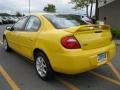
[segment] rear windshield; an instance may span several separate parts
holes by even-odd
[[[83,21],[82,21],[79,15],[53,15],[45,14],[47,15],[43,15],[55,26],[55,28],[59,29],[63,29],[68,28],[75,26],[83,25],[87,24]]]

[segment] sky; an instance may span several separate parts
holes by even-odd
[[[69,2],[72,0],[30,0],[31,2],[31,10],[32,14],[34,12],[42,12],[43,9],[46,5],[47,7],[48,2],[50,4],[54,4],[56,7],[57,12],[60,13],[76,13],[85,14],[85,9],[81,10],[77,10],[77,11],[73,9],[71,9],[75,6]],[[18,11],[24,13],[28,13],[29,7],[29,0],[0,0],[0,13],[2,13],[6,12],[12,14],[14,14]],[[94,13],[94,10],[93,11]]]

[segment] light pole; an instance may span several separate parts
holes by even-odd
[[[96,19],[95,17],[96,21],[99,20],[99,10],[98,3],[99,5],[99,0],[96,0],[96,8],[95,15]]]
[[[31,10],[30,9],[30,3],[31,5],[30,0],[29,1],[29,14]]]

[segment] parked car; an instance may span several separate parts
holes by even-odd
[[[19,19],[16,17],[12,17],[14,18],[14,22],[17,22]]]
[[[98,67],[107,63],[114,57],[116,50],[116,46],[113,40],[112,41],[112,36],[110,31],[110,27],[107,25],[89,25],[82,21],[79,17],[79,16],[74,15],[70,15],[64,14],[66,15],[54,14],[33,14],[22,18],[16,23],[11,27],[6,27],[6,30],[4,31],[3,38],[3,44],[4,48],[6,51],[13,50],[24,56],[28,58],[35,63],[35,67],[38,74],[43,80],[48,80],[52,78],[54,74],[54,71],[66,74],[76,74],[84,72]]]
[[[92,18],[89,17],[85,15],[80,15],[81,19],[85,22],[89,24],[93,24],[93,22]]]
[[[11,16],[7,17],[9,18],[9,23],[12,23],[10,24],[15,23],[15,19]]]
[[[8,18],[5,16],[0,17],[2,18],[3,25],[4,24],[8,24],[9,22]]]
[[[16,17],[19,19],[24,18],[22,17]]]
[[[6,18],[7,22],[7,24],[10,24],[9,20],[9,16],[4,17]]]
[[[3,24],[2,19],[0,16],[0,25]]]
[[[93,24],[93,19],[85,15],[81,15],[75,14],[76,16],[79,16],[81,20],[88,24]],[[67,14],[70,15],[74,15],[74,14]]]

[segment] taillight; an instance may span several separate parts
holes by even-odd
[[[63,37],[61,40],[61,43],[65,48],[70,49],[76,49],[81,48],[80,44],[79,43],[75,37],[73,36],[65,36],[67,37]]]

